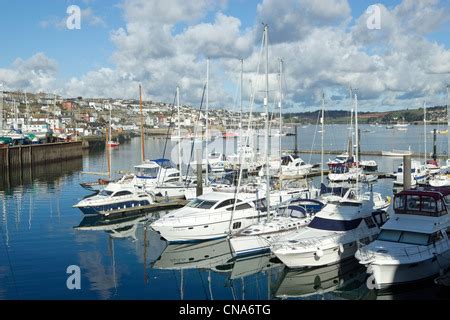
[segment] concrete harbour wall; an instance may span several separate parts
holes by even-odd
[[[83,157],[82,156],[82,141],[77,142],[71,142],[55,143],[34,145],[18,146],[0,148],[0,172],[6,170],[17,170],[29,166],[60,162]]]

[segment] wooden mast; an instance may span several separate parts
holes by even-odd
[[[109,147],[109,129],[110,128],[106,127],[106,141],[107,159],[107,171],[109,179],[111,178],[111,147]]]

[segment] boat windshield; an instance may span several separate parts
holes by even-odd
[[[298,206],[290,206],[286,208],[282,208],[278,211],[279,215],[288,217],[297,218],[301,219],[306,217],[306,209],[302,207]]]
[[[199,199],[195,199],[191,201],[185,206],[193,208],[205,209],[209,209],[213,207],[217,202],[215,201],[208,201]]]
[[[338,220],[328,219],[317,217],[315,217],[311,222],[308,227],[321,230],[334,231],[347,231],[355,229],[359,226],[362,220],[361,218],[356,219],[352,220]]]
[[[106,190],[102,190],[99,194],[99,195],[104,196],[109,196],[113,194],[113,192],[111,191]]]
[[[159,168],[158,167],[150,168],[137,167],[136,166],[135,171],[136,176],[140,177],[151,178],[157,178],[159,170]]]
[[[394,230],[385,229],[381,231],[378,237],[378,240],[383,241],[401,243],[419,245],[428,245],[430,238],[430,234],[406,231]]]

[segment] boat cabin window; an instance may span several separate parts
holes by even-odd
[[[253,207],[250,204],[246,203],[241,203],[243,204],[236,205],[235,209],[236,211],[241,210],[251,209]],[[231,206],[231,207],[227,209],[227,211],[231,211],[233,210],[233,206]]]
[[[213,207],[217,202],[215,201],[209,201],[198,199],[194,199],[186,205],[187,207],[203,209],[209,209]]]
[[[136,166],[135,171],[136,176],[140,177],[151,178],[157,178],[159,170],[159,168],[158,167],[150,168],[137,167]]]
[[[99,195],[104,196],[109,196],[113,194],[113,192],[111,191],[106,190],[102,190],[99,194]]]
[[[355,229],[359,226],[362,220],[361,218],[356,219],[352,220],[339,220],[327,219],[319,217],[315,217],[311,222],[308,227],[321,230],[334,231],[347,231]]]
[[[179,177],[179,173],[171,173],[173,174],[169,174],[168,177]]]
[[[241,228],[242,223],[240,222],[236,222],[234,223],[233,224],[232,229],[236,229]]]
[[[218,204],[215,208],[216,209],[222,208],[227,206],[232,205],[235,203],[235,199],[227,199],[229,200],[225,200]],[[240,202],[240,200],[236,201],[239,202]]]
[[[428,245],[430,241],[430,235],[425,233],[413,232],[407,231],[393,230],[385,229],[381,231],[378,237],[378,240],[382,241],[402,243],[406,244],[421,245]]]
[[[372,218],[373,217],[368,217],[364,218],[364,219],[369,229],[376,227],[376,225]]]
[[[155,160],[155,162],[163,168],[166,169],[171,168],[175,168],[175,166],[170,160],[166,159],[161,159],[163,160]]]
[[[113,197],[125,196],[130,195],[133,193],[130,191],[118,191],[120,192],[116,192]]]
[[[394,203],[394,209],[397,214],[407,214],[427,216],[432,216],[436,217],[441,216],[447,213],[446,207],[442,200],[443,199],[436,199],[430,196],[424,195],[418,195],[405,194],[401,195],[396,195]]]

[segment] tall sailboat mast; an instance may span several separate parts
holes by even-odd
[[[424,113],[423,117],[424,127],[424,162],[426,165],[427,157],[427,135],[426,112],[426,102],[424,102],[423,105]]]
[[[181,168],[182,163],[181,160],[181,141],[182,143],[181,136],[181,131],[180,112],[180,94],[179,87],[178,85],[176,89],[177,100],[177,104],[178,124],[178,170],[180,171],[179,180],[180,181],[182,181]]]
[[[239,130],[239,134],[240,146],[242,149],[243,143],[243,98],[243,64],[244,60],[242,58],[240,61],[241,65],[240,76],[240,113]]]
[[[322,105],[320,123],[321,121],[321,184],[325,183],[324,182],[324,171],[323,173],[324,167],[324,116],[325,100],[324,93],[322,93]]]
[[[270,203],[270,182],[269,159],[269,65],[268,42],[268,26],[267,23],[264,27],[264,34],[266,61],[265,90],[264,107],[266,115],[266,119],[265,146],[266,151],[265,154],[266,181],[267,186],[266,189],[266,193],[267,213],[269,218],[270,212],[269,213]]]
[[[27,98],[27,93],[25,90],[25,96],[24,94],[25,98],[26,112],[26,124],[29,124],[30,120],[30,113],[29,106]]]
[[[110,128],[106,127],[106,131],[105,133],[106,139],[106,143],[107,161],[107,174],[110,180],[111,176],[111,148],[109,145],[109,129]]]
[[[111,127],[112,121],[112,106],[110,103],[109,108],[109,140],[111,144],[112,141],[112,125]]]
[[[282,145],[281,147],[282,139],[282,124],[283,120],[282,115],[282,106],[283,96],[282,85],[283,65],[283,61],[281,58],[279,61],[279,93],[280,95],[278,108],[279,106],[279,151],[280,171],[280,176],[282,173],[282,164],[281,166],[282,158]]]
[[[206,125],[205,132],[205,149],[206,163],[205,180],[205,184],[207,187],[209,181],[208,176],[208,167],[209,163],[208,158],[208,147],[209,123],[209,119],[208,115],[209,111],[209,68],[210,60],[211,59],[207,58],[207,65],[206,86],[206,106],[205,125]]]
[[[355,108],[354,112],[355,118],[355,138],[356,148],[355,157],[356,167],[358,170],[359,166],[359,138],[358,119],[358,99],[356,91],[354,96],[355,102]],[[356,175],[356,189],[358,193],[359,191],[359,170]]]
[[[0,111],[0,134],[2,134],[3,128],[3,112],[4,94],[4,84],[2,83],[0,83],[1,90]]]
[[[13,101],[14,115],[14,124],[13,126],[16,131],[18,128],[18,115],[16,101],[14,97]]]
[[[140,107],[141,125],[141,159],[143,163],[145,160],[145,148],[144,144],[145,140],[144,132],[144,128],[143,109],[142,92],[142,88],[140,84],[139,86],[140,98]]]
[[[446,90],[447,88],[447,130],[448,134],[447,139],[448,147],[447,156],[449,160],[450,158],[450,137],[449,139],[450,131],[450,114],[449,110],[450,106],[450,97],[449,92],[450,84],[448,84]]]

